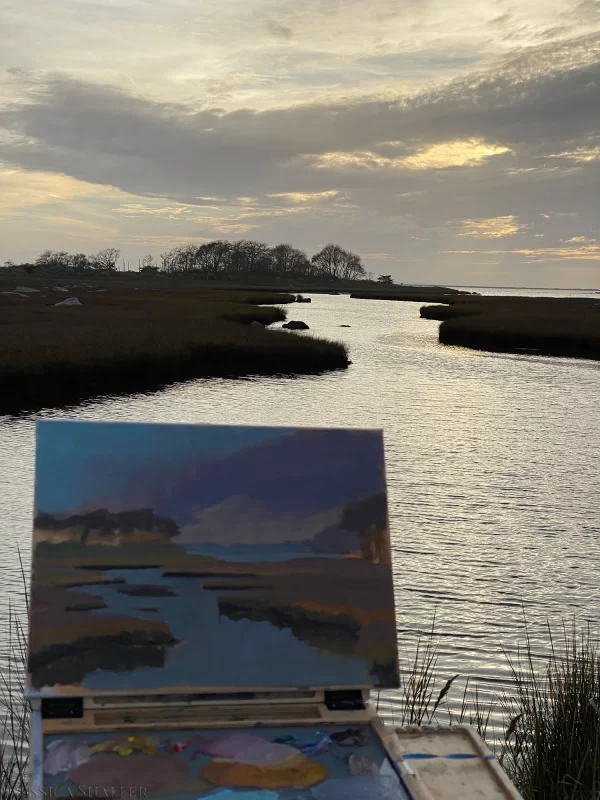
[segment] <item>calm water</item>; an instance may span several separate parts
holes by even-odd
[[[353,363],[347,371],[314,377],[230,380],[212,379],[180,384],[160,392],[91,402],[74,408],[44,411],[39,415],[124,421],[380,427],[385,431],[400,649],[402,659],[409,659],[418,633],[429,630],[435,612],[440,643],[440,683],[455,673],[476,678],[491,694],[508,675],[504,650],[514,653],[524,634],[524,612],[534,644],[542,653],[548,649],[545,621],[573,617],[600,623],[600,510],[598,504],[600,453],[600,363],[577,360],[478,353],[437,344],[437,322],[419,319],[419,303],[351,300],[348,296],[313,296],[312,304],[288,308],[290,318],[306,320],[314,334],[347,342]],[[0,636],[6,638],[9,602],[23,611],[23,595],[17,550],[29,570],[34,442],[34,416],[0,419],[1,520],[0,557]],[[575,292],[504,292],[577,297]],[[393,696],[386,698],[386,715],[399,713]]]

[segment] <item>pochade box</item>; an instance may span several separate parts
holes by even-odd
[[[69,796],[256,800],[403,800],[415,795],[394,733],[383,725],[368,698],[372,689],[398,687],[397,649],[382,433],[375,430],[136,424],[76,421],[40,421],[37,426],[35,513],[27,694],[33,706],[31,797]]]

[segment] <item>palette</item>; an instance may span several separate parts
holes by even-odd
[[[111,786],[145,788],[146,796],[321,800],[364,798],[402,800],[410,795],[403,782],[394,735],[383,727],[368,699],[371,688],[398,686],[397,648],[382,433],[377,430],[136,424],[45,420],[37,424],[35,508],[27,693],[34,709],[32,746],[34,791],[73,796],[76,786],[99,787],[100,797]]]
[[[45,788],[53,797],[88,796],[110,796],[114,790],[120,796],[166,798],[174,796],[191,800],[196,797],[268,800],[396,800],[410,797],[402,788],[401,781],[381,742],[368,725],[351,726],[326,725],[318,727],[265,727],[258,730],[232,731],[228,729],[191,729],[139,731],[117,734],[85,734],[69,737],[47,736],[45,746]]]

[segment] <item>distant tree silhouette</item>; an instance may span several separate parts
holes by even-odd
[[[335,279],[348,280],[364,279],[366,273],[358,255],[348,252],[338,245],[334,244],[328,244],[321,251],[313,256],[312,263],[316,267],[319,274]]]
[[[90,261],[94,269],[105,272],[115,272],[118,259],[120,255],[120,250],[113,248],[105,248],[90,256]]]
[[[179,274],[211,280],[272,280],[278,283],[297,281],[317,280],[327,282],[366,280],[367,275],[358,255],[350,252],[335,244],[329,244],[311,258],[303,251],[285,242],[271,247],[265,243],[252,240],[216,240],[198,244],[180,245],[162,253],[158,259],[151,255],[144,256],[140,263],[140,272],[149,274],[159,272],[175,275]],[[58,251],[47,250],[40,254],[30,271],[77,273],[95,271],[112,273],[116,271],[120,253],[117,248],[105,248],[89,256]],[[24,269],[28,265],[19,265]]]
[[[70,257],[68,252],[64,251],[58,251],[46,250],[39,255],[35,263],[36,267],[42,268],[46,271],[65,271],[69,269],[70,265]]]

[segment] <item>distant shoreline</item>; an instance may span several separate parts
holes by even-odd
[[[575,288],[553,287],[538,287],[516,286],[486,285],[466,284],[462,285],[456,284],[450,284],[450,288],[466,289],[470,288],[475,289],[496,289],[522,291],[549,291],[572,292],[581,292],[600,293],[600,288],[593,289],[591,288]]]

